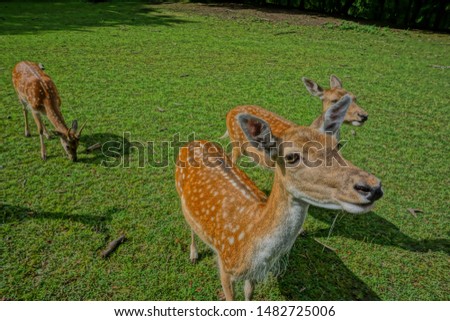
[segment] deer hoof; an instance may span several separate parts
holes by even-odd
[[[47,160],[47,155],[43,154],[45,155],[41,155],[42,160],[45,161]]]
[[[29,132],[25,132],[25,137],[31,137],[31,134]]]

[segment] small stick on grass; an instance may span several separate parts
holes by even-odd
[[[314,238],[314,240],[325,248],[326,248],[334,252],[338,251],[337,250],[319,241],[318,239]]]
[[[88,153],[92,152],[92,151],[100,148],[101,146],[101,144],[99,143],[97,143],[91,146],[86,149],[86,153]]]
[[[422,213],[424,212],[420,209],[409,208],[406,210],[408,210],[410,214],[417,218],[417,213]]]
[[[109,243],[106,249],[101,253],[101,257],[104,258],[105,258],[111,254],[119,245],[125,241],[125,235],[121,235],[120,237],[116,239]]]

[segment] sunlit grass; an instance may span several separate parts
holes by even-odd
[[[450,66],[449,36],[352,26],[347,28],[307,27],[242,18],[234,20],[199,16],[158,6],[110,3],[93,5],[84,3],[38,4],[0,3],[0,48],[0,189],[1,277],[0,298],[27,300],[216,300],[221,289],[214,255],[204,245],[200,245],[201,259],[196,266],[189,263],[189,231],[182,215],[174,184],[173,151],[168,168],[138,167],[137,150],[131,150],[130,168],[101,166],[102,160],[112,160],[98,153],[83,154],[87,146],[108,140],[120,140],[124,132],[130,132],[130,141],[153,142],[171,141],[176,132],[184,139],[194,131],[197,138],[215,140],[225,132],[225,112],[239,104],[260,105],[300,124],[308,124],[320,113],[320,101],[308,95],[299,78],[306,76],[327,87],[329,74],[339,75],[346,88],[356,94],[360,105],[371,114],[364,128],[343,128],[342,138],[349,141],[342,153],[355,164],[374,173],[383,180],[385,195],[371,214],[357,216],[340,213],[330,237],[328,233],[337,212],[311,208],[305,227],[308,234],[295,242],[286,273],[257,287],[255,300],[348,300],[352,299],[411,300],[448,300],[449,165],[448,160],[450,70],[433,66]],[[20,60],[42,62],[58,87],[66,120],[89,121],[82,138],[78,163],[69,163],[57,139],[46,141],[48,160],[43,163],[39,157],[39,142],[34,123],[30,122],[33,137],[24,138],[22,113],[11,83],[11,69]],[[270,190],[272,174],[257,168],[246,171],[264,191]],[[123,232],[128,238],[107,260],[100,258],[100,251]],[[419,208],[424,211],[414,218],[407,208]],[[325,249],[317,240],[336,250]]]

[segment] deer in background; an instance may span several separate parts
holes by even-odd
[[[302,80],[306,88],[311,95],[318,97],[322,100],[323,113],[309,126],[317,129],[322,126],[324,113],[334,104],[346,95],[350,95],[352,102],[344,119],[344,123],[351,124],[355,126],[362,126],[368,118],[368,113],[357,104],[355,95],[344,89],[341,81],[336,75],[330,75],[330,89],[324,89],[315,82],[304,77],[303,76]]]
[[[233,164],[230,159],[218,145],[205,141],[194,141],[181,149],[177,159],[175,183],[184,216],[191,228],[190,258],[193,263],[199,258],[195,242],[195,233],[217,253],[221,282],[226,300],[234,300],[233,284],[235,280],[245,280],[244,291],[246,301],[251,299],[256,282],[263,280],[270,271],[277,271],[281,258],[289,252],[305,220],[309,205],[332,209],[342,209],[351,213],[362,213],[372,210],[375,201],[383,196],[380,180],[374,176],[345,161],[336,149],[337,141],[335,137],[325,134],[325,130],[333,132],[339,130],[351,101],[350,96],[346,96],[340,101],[332,106],[328,115],[324,120],[324,130],[320,130],[306,127],[292,127],[277,136],[272,131],[269,122],[250,114],[242,113],[238,115],[237,122],[253,147],[266,154],[276,165],[272,190],[269,197],[259,190],[246,174]],[[340,161],[333,159],[332,154],[339,156]]]
[[[50,77],[44,72],[40,66],[32,62],[22,61],[14,67],[12,75],[12,80],[19,99],[22,105],[25,122],[25,136],[30,138],[30,133],[28,125],[28,111],[30,111],[36,123],[40,137],[41,151],[41,158],[46,161],[47,155],[44,143],[44,136],[48,139],[50,136],[42,120],[41,115],[45,115],[55,128],[54,134],[59,136],[62,145],[69,159],[73,161],[77,161],[77,148],[79,144],[79,140],[84,124],[78,131],[78,124],[77,120],[73,120],[71,128],[67,127],[60,109],[61,101],[56,86]]]
[[[237,120],[237,116],[242,113],[247,113],[264,120],[269,123],[274,134],[279,135],[286,130],[297,126],[298,125],[280,116],[261,107],[252,105],[244,105],[235,107],[227,113],[226,122],[227,130],[221,138],[225,138],[229,136],[231,141],[235,145],[232,152],[232,161],[234,165],[242,154],[250,156],[253,155],[258,155],[259,165],[270,169],[274,169],[274,163],[261,152],[249,146],[248,142]],[[323,113],[311,123],[310,128],[323,130],[325,125],[325,119],[330,116],[326,112],[343,97],[347,94],[352,97],[352,101],[344,118],[344,122],[358,126],[364,123],[368,118],[367,113],[355,103],[356,97],[342,88],[341,81],[334,74],[330,78],[331,89],[325,90],[313,81],[306,78],[301,78],[310,93],[321,98],[323,102]],[[340,129],[333,134],[340,140]]]

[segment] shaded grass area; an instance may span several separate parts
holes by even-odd
[[[0,50],[0,164],[1,168],[0,247],[1,263],[0,298],[24,300],[216,300],[221,289],[214,254],[204,245],[200,245],[201,261],[195,266],[188,261],[189,231],[182,215],[174,184],[173,149],[168,152],[168,166],[155,168],[148,165],[150,157],[136,148],[125,149],[129,167],[116,154],[84,153],[85,148],[97,142],[109,141],[120,150],[137,142],[155,142],[156,160],[165,154],[161,141],[171,141],[177,132],[184,141],[194,131],[197,138],[215,140],[224,133],[226,111],[239,104],[258,104],[300,124],[309,124],[320,111],[320,101],[308,95],[299,79],[304,75],[326,85],[329,74],[337,74],[371,116],[363,128],[343,128],[342,138],[348,141],[342,153],[354,163],[374,173],[383,180],[385,195],[372,213],[358,216],[312,208],[305,227],[307,234],[296,241],[285,274],[257,286],[255,298],[261,300],[449,300],[449,215],[448,112],[450,85],[449,69],[431,67],[450,65],[448,36],[363,27],[341,28],[298,26],[279,21],[272,23],[251,16],[234,19],[201,16],[168,6],[137,3],[112,3],[92,4],[70,3],[1,3]],[[46,141],[49,158],[44,164],[39,157],[39,140],[33,123],[31,139],[23,137],[23,121],[20,107],[11,84],[11,69],[20,59],[42,62],[58,87],[66,120],[89,121],[81,141],[79,163],[68,163],[57,139]],[[257,168],[245,170],[263,190],[270,191],[272,174]],[[100,259],[99,252],[122,232],[128,239],[106,260]],[[408,213],[407,208],[423,209],[417,218]],[[147,166],[139,168],[139,159],[143,157]],[[336,224],[330,234],[330,228],[337,213]]]

